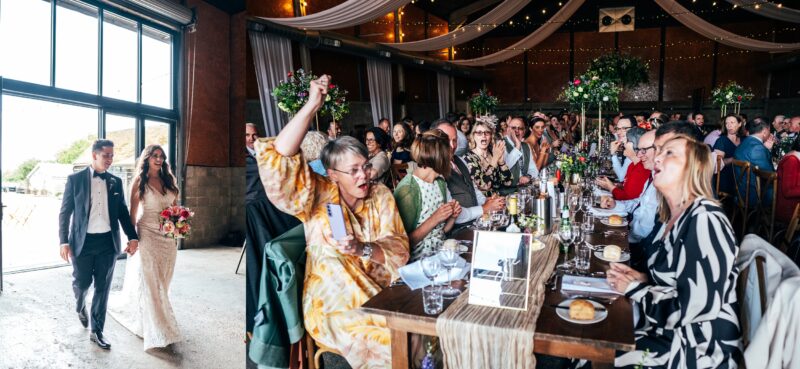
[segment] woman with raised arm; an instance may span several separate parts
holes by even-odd
[[[346,136],[330,141],[322,150],[321,159],[328,174],[327,178],[313,173],[299,154],[300,143],[316,113],[324,102],[330,77],[324,75],[310,83],[308,102],[295,115],[275,139],[261,139],[255,144],[261,178],[268,197],[279,209],[300,219],[305,225],[307,258],[302,302],[305,329],[319,344],[332,348],[341,353],[353,368],[387,368],[391,366],[390,333],[384,318],[359,311],[359,307],[398,277],[398,268],[406,264],[409,257],[408,240],[392,194],[383,184],[370,184],[371,170],[367,148],[356,139]],[[346,236],[335,240],[328,212],[328,205],[339,205],[343,214]]]

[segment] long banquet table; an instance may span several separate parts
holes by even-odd
[[[555,305],[568,298],[560,292],[560,282],[556,290],[546,288],[545,297],[536,326],[534,341],[534,352],[558,357],[587,359],[599,363],[613,363],[616,350],[631,351],[635,348],[632,307],[630,301],[623,296],[606,305],[608,317],[600,322],[588,325],[579,325],[562,320],[550,305]],[[423,312],[421,290],[411,290],[403,284],[386,288],[365,303],[361,308],[364,312],[384,316],[391,331],[392,365],[395,369],[409,369],[409,333],[437,336],[436,327],[437,316],[428,315]],[[605,226],[597,219],[594,232],[586,236],[586,240],[593,245],[617,244],[626,250],[628,243],[623,228]],[[592,256],[590,272],[606,271],[609,264]],[[465,229],[455,235],[455,239],[473,240],[473,230]],[[444,299],[445,310],[455,299]]]

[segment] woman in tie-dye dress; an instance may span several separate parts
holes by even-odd
[[[370,185],[370,171],[366,146],[351,137],[342,137],[330,142],[323,148],[321,159],[328,173],[328,179],[314,173],[297,151],[313,117],[325,99],[329,77],[323,76],[311,82],[308,102],[292,119],[274,140],[265,139],[255,143],[260,174],[268,197],[281,210],[295,216],[304,223],[307,246],[307,260],[303,296],[304,323],[307,332],[320,344],[338,350],[353,368],[389,368],[391,364],[390,334],[383,317],[363,313],[357,309],[398,277],[398,268],[406,264],[409,257],[409,243],[391,191],[382,184]],[[343,210],[348,236],[338,241],[333,238],[326,204],[339,204]]]

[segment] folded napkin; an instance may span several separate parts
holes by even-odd
[[[592,207],[590,211],[594,216],[599,217],[608,217],[612,215],[618,215],[624,217],[628,216],[627,212],[617,210],[609,209],[604,209],[600,208]]]
[[[621,294],[610,286],[605,278],[598,278],[569,275],[564,275],[562,278],[561,292],[583,292],[590,293],[613,294],[619,295]]]
[[[425,275],[422,269],[421,260],[416,261],[399,269],[399,273],[403,281],[413,290],[423,287],[430,284],[430,280]],[[470,264],[464,259],[459,256],[459,259],[449,274],[453,277],[449,280],[459,280],[464,278],[470,270]],[[443,283],[448,282],[446,269],[442,267],[441,271],[435,279],[435,283]]]

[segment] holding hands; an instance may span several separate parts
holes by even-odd
[[[632,282],[646,283],[648,279],[647,275],[639,272],[624,264],[618,263],[610,263],[611,268],[607,272],[607,278],[609,285],[620,293],[624,293]]]
[[[138,249],[138,240],[129,240],[127,246],[124,251],[125,252],[129,254],[129,256],[133,256],[136,252]]]

